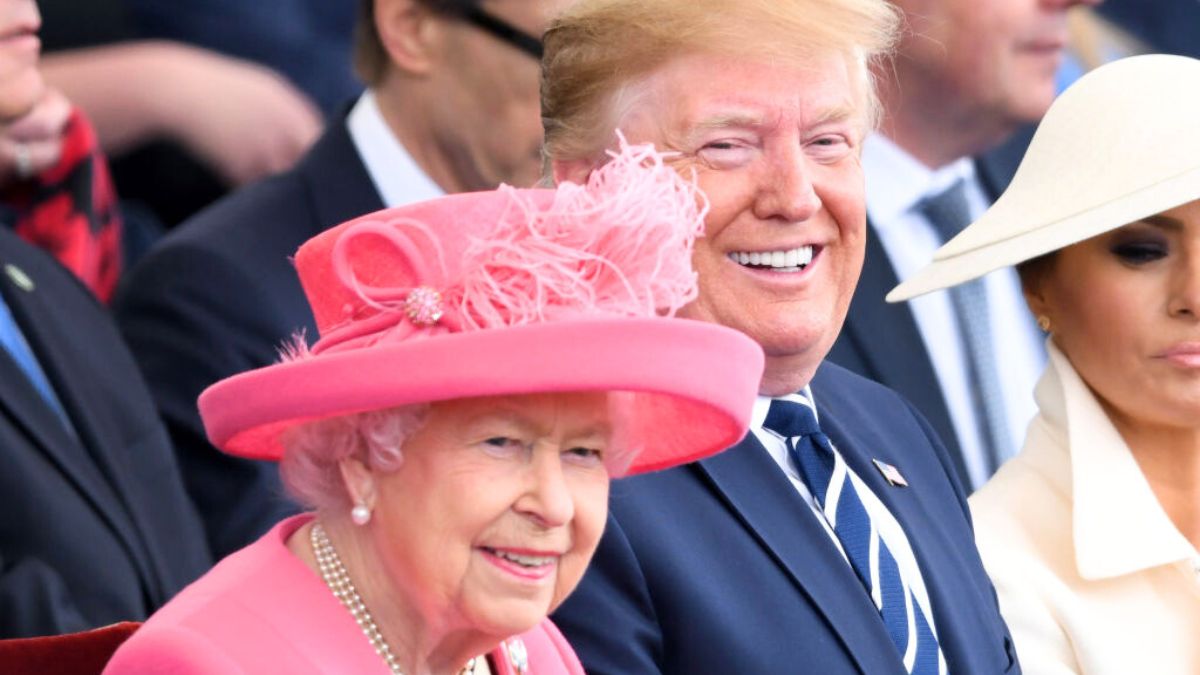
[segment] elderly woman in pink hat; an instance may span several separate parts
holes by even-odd
[[[286,485],[313,512],[283,521],[261,540],[230,556],[159,611],[116,654],[105,673],[514,673],[583,673],[574,654],[546,617],[578,583],[605,525],[609,479],[696,460],[735,443],[744,433],[762,367],[762,353],[751,340],[727,328],[667,317],[696,294],[689,253],[703,222],[703,199],[647,146],[625,150],[585,186],[566,184],[554,191],[513,189],[454,196],[368,215],[325,232],[299,248],[295,262],[321,334],[310,350],[298,339],[279,364],[219,381],[202,395],[199,405],[210,437],[221,449],[241,456],[281,460]]]
[[[1017,265],[1028,304],[1048,337],[1049,364],[1034,393],[1040,411],[1029,427],[1024,448],[970,499],[980,553],[995,586],[1025,672],[1050,675],[1200,674],[1200,61],[1178,56],[1148,55],[1114,61],[1082,77],[1054,103],[1040,126],[1010,187],[986,214],[939,250],[933,263],[888,295],[892,301],[964,282],[1006,265]]]

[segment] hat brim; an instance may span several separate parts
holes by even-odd
[[[242,373],[212,385],[199,397],[199,406],[209,439],[226,453],[254,459],[277,460],[282,457],[281,433],[303,422],[370,410],[472,397],[564,392],[621,391],[635,396],[623,435],[636,443],[625,476],[698,460],[737,443],[745,434],[765,359],[759,345],[742,334],[722,326],[684,319],[634,318],[628,319],[581,319],[442,335],[305,358]]]
[[[933,262],[893,289],[886,297],[887,302],[900,302],[974,279],[1001,268],[1016,265],[1156,214],[1200,199],[1200,167],[1109,200],[1101,204],[1059,220],[1028,229],[1019,221],[1025,210],[1016,198],[997,205],[967,229],[995,232],[996,236],[987,244],[943,257],[936,256]],[[1021,233],[1005,237],[1003,233],[1015,231]]]

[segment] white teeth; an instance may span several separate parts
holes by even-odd
[[[494,554],[498,557],[511,561],[526,567],[538,567],[547,565],[553,562],[554,558],[550,556],[530,556],[517,554],[499,550],[493,549]]]
[[[733,261],[742,265],[751,265],[772,268],[779,271],[791,272],[800,271],[813,261],[813,246],[806,246],[784,251],[754,252],[732,252],[727,255]]]

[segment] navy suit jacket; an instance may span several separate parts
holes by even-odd
[[[868,225],[867,239],[863,270],[851,302],[843,329],[827,358],[843,367],[895,390],[911,401],[927,419],[947,447],[958,479],[965,486],[971,485],[956,433],[930,357],[920,334],[914,315],[907,303],[888,304],[883,299],[900,281],[872,225]],[[976,162],[977,172],[986,194],[993,200],[1003,192],[1020,162],[1033,130],[1029,128],[1017,133],[1007,142]]]
[[[579,587],[554,616],[591,675],[635,675],[655,673],[797,673],[886,675],[904,673],[899,655],[866,592],[817,519],[772,458],[752,434],[727,452],[686,466],[614,482],[610,502],[610,517],[599,549]],[[895,393],[826,362],[811,383],[822,426],[849,464],[884,502],[907,533],[927,584],[940,641],[952,674],[1020,673],[1009,633],[999,613],[994,592],[976,551],[969,512],[946,452],[921,415]],[[873,457],[896,466],[910,484],[907,488],[890,486],[870,462]]]
[[[187,222],[169,235],[126,276],[114,305],[120,327],[137,358],[177,450],[189,492],[204,519],[212,552],[219,558],[250,543],[297,507],[283,494],[275,464],[225,456],[207,442],[195,401],[206,387],[225,377],[278,361],[278,347],[300,329],[315,340],[316,326],[290,258],[302,243],[323,230],[384,206],[352,142],[343,119],[335,121],[295,168],[227,197]]]
[[[0,227],[0,293],[56,392],[71,423],[72,432],[52,410],[6,350],[0,347],[0,562],[0,638],[73,632],[124,620],[141,620],[212,565],[200,521],[187,496],[168,439],[135,365],[106,311],[74,277],[48,256],[20,240],[6,228]],[[17,284],[19,268],[33,284]]]

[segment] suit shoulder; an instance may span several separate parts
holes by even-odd
[[[255,248],[270,244],[273,239],[293,240],[287,234],[298,229],[307,236],[312,229],[306,224],[312,217],[303,177],[294,169],[260,181],[226,196],[202,210],[182,223],[162,239],[152,252],[176,247],[221,249],[234,253],[245,251],[253,252]]]
[[[647,499],[656,502],[663,500],[666,495],[674,494],[681,490],[691,489],[697,482],[698,478],[696,466],[692,463],[626,477],[612,483],[611,487],[610,506],[619,505],[623,502]],[[740,444],[725,450],[724,452],[733,452]]]
[[[812,382],[812,386],[819,406],[832,398],[837,401],[854,400],[870,405],[880,405],[911,409],[911,405],[906,399],[893,389],[855,373],[833,362],[826,360],[822,364]]]
[[[120,316],[132,303],[154,300],[170,303],[189,297],[221,297],[223,302],[234,302],[250,288],[274,289],[281,286],[289,290],[300,288],[290,259],[296,250],[315,230],[314,217],[309,210],[302,179],[293,171],[269,178],[226,197],[184,222],[161,240],[125,275],[114,304]]]
[[[949,467],[952,463],[942,442],[928,421],[909,400],[891,388],[865,378],[829,362],[824,362],[811,383],[820,414],[840,422],[845,432],[857,435],[873,435],[896,442],[902,439],[907,447],[930,447],[943,465]]]

